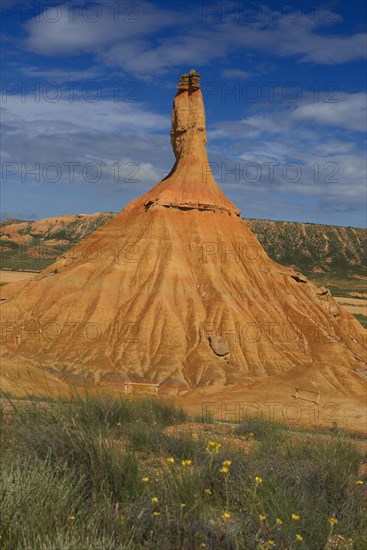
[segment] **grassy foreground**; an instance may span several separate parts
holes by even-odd
[[[367,549],[366,474],[357,473],[364,459],[348,435],[326,435],[296,431],[282,425],[251,418],[238,425],[204,424],[198,419],[189,421],[183,411],[157,399],[134,401],[102,398],[98,400],[85,398],[67,402],[24,403],[14,400],[3,400],[0,431],[2,455],[0,491],[0,547],[4,550],[31,550],[188,549],[332,549]]]

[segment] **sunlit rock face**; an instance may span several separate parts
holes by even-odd
[[[240,212],[227,198],[215,182],[209,164],[206,148],[206,133],[205,110],[200,85],[200,76],[194,70],[181,76],[178,87],[178,91],[174,99],[172,114],[171,144],[176,158],[176,163],[168,176],[144,196],[147,206],[160,205],[182,208],[193,208],[218,212],[225,211],[239,216]]]
[[[295,368],[304,373],[316,367],[328,373],[328,382],[335,391],[346,391],[351,376],[365,369],[365,331],[352,315],[336,304],[329,292],[320,291],[302,275],[271,260],[241,217],[240,212],[217,185],[210,170],[206,148],[205,114],[198,73],[192,71],[181,77],[173,104],[171,142],[176,161],[170,173],[147,193],[129,203],[116,217],[89,235],[31,280],[2,287],[1,309],[5,358],[17,357],[23,365],[41,365],[49,369],[50,376],[65,376],[65,364],[77,377],[81,369],[90,376],[87,380],[99,384],[108,379],[117,384],[126,381],[160,382],[162,390],[186,391],[197,386],[237,384],[273,376],[284,376]]]

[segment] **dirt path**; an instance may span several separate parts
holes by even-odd
[[[349,312],[353,314],[358,313],[356,314],[361,314],[367,316],[367,300],[363,299],[344,297],[335,297],[335,300],[345,308]]]
[[[16,282],[29,279],[33,277],[38,274],[35,272],[11,271],[3,270],[0,270],[0,282],[5,283],[9,283]]]

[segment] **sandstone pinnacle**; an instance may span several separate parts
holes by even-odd
[[[130,202],[116,217],[86,237],[32,279],[2,286],[1,317],[5,332],[3,359],[21,364],[25,372],[32,368],[38,381],[41,376],[40,366],[49,369],[50,376],[62,380],[75,370],[74,382],[84,375],[93,383],[136,381],[160,383],[162,391],[183,392],[198,387],[250,383],[269,377],[294,377],[320,381],[334,392],[359,391],[364,380],[357,373],[365,368],[365,331],[355,318],[334,301],[329,292],[319,289],[300,273],[271,260],[240,215],[238,208],[229,200],[214,180],[207,156],[205,113],[198,72],[191,71],[181,76],[173,103],[171,139],[175,162],[170,173],[146,193]]]

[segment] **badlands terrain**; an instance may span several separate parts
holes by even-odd
[[[367,287],[367,229],[306,223],[288,222],[243,218],[271,258],[283,265],[293,266],[304,273],[312,281],[321,286],[327,286],[331,292],[350,312],[358,315],[361,323],[366,327]],[[0,241],[2,264],[1,279],[4,284],[32,277],[32,272],[37,272],[54,262],[58,256],[67,251],[85,237],[116,216],[115,212],[98,212],[93,214],[78,214],[71,216],[61,216],[34,221],[24,220],[5,220],[0,223]]]
[[[159,385],[159,395],[171,395],[194,413],[210,408],[210,414],[222,418],[250,413],[249,408],[269,417],[302,424],[342,425],[357,430],[366,429],[366,331],[357,319],[363,320],[366,276],[362,265],[366,233],[359,229],[243,219],[237,207],[222,192],[210,174],[202,178],[202,163],[207,163],[205,115],[198,74],[182,75],[173,105],[171,141],[176,160],[171,172],[148,192],[129,203],[119,214],[101,213],[29,222],[3,222],[1,237],[5,267],[19,271],[2,273],[1,315],[2,319],[2,388],[15,396],[68,394],[76,385],[97,393],[122,394],[127,383]],[[38,270],[26,278],[22,269]]]

